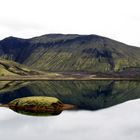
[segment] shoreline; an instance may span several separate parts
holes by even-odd
[[[1,81],[101,81],[99,80],[104,81],[108,81],[112,80],[117,81],[140,81],[140,78],[131,77],[129,78],[125,77],[127,78],[123,77],[44,77],[46,76],[42,77],[38,76],[39,77],[35,76],[28,76],[12,77],[9,76],[8,78],[7,76],[3,77],[1,75],[0,80]]]

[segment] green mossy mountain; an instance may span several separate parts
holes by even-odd
[[[66,72],[103,72],[101,73],[108,72],[119,72],[124,70],[129,71],[129,70],[135,72],[135,68],[140,73],[140,48],[131,46],[125,44],[108,38],[95,35],[88,35],[66,34],[68,35],[60,34],[50,34],[32,38],[28,39],[24,39],[12,37],[5,38],[4,40],[0,41],[0,57],[3,58],[13,60],[31,67],[32,68],[45,71]]]

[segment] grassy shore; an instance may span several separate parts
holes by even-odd
[[[64,81],[62,80],[66,81],[64,80],[68,81],[66,80],[71,81],[69,80],[75,81],[73,80],[79,81],[77,80],[81,81],[79,80],[83,81],[81,80],[85,81],[88,80],[86,81],[91,80],[113,80],[117,81],[128,80],[135,80],[140,81],[140,77],[97,77],[89,75],[86,76],[86,75],[80,77],[80,76],[60,75],[62,76],[41,76],[35,75],[37,76],[0,76],[0,81],[58,81],[56,80],[61,81],[61,80]]]

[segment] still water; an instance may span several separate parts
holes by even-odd
[[[55,97],[67,104],[71,104],[75,106],[75,110],[66,110],[58,115],[54,116],[40,117],[34,116],[30,116],[17,113],[7,108],[1,107],[0,110],[0,136],[2,140],[21,140],[30,139],[39,140],[37,139],[46,140],[46,139],[53,140],[72,140],[70,139],[79,140],[106,140],[104,139],[113,140],[139,140],[140,138],[140,86],[140,82],[130,81],[65,81],[56,81],[34,82],[5,82],[0,82],[0,104],[6,104],[13,100],[17,98],[32,96],[48,96]]]

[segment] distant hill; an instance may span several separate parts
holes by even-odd
[[[5,59],[9,59],[31,67],[40,70],[50,71],[63,72],[103,72],[101,73],[108,72],[118,72],[126,70],[129,74],[129,69],[134,72],[136,68],[139,74],[140,64],[140,48],[127,45],[117,41],[107,38],[95,35],[86,35],[66,34],[68,35],[60,34],[50,34],[28,39],[24,39],[12,37],[5,38],[5,39],[0,41],[0,57]]]
[[[30,75],[28,76],[39,74],[40,74],[42,73],[38,71],[32,70],[29,68],[25,66],[9,60],[0,59],[0,76],[26,76]]]

